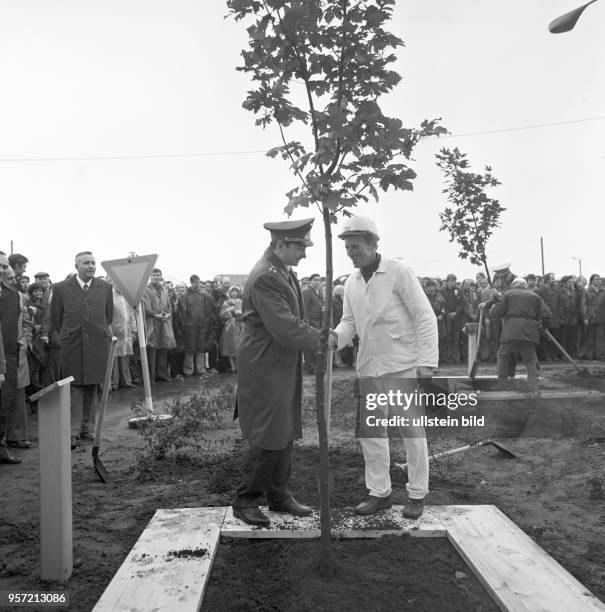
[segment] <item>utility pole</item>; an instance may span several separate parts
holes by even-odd
[[[11,240],[10,243],[10,254],[12,255],[14,253],[13,246],[13,240]]]
[[[544,256],[543,237],[540,237],[541,258],[541,265],[542,271],[542,275],[543,277],[545,273]]]

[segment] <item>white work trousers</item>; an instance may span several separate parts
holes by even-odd
[[[366,486],[369,490],[369,494],[376,497],[386,497],[391,494],[389,438],[361,438],[360,440],[364,457]],[[427,444],[426,436],[421,437],[403,438],[406,451],[407,461],[408,481],[406,488],[410,499],[422,499],[428,494],[429,468]],[[391,378],[404,378],[410,380],[410,386],[415,385],[416,367],[406,370],[382,375]]]

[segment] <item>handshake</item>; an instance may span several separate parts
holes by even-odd
[[[336,351],[338,347],[338,336],[334,330],[330,329],[329,331],[328,340],[328,349],[332,351]]]

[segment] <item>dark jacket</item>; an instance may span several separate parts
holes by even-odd
[[[541,297],[551,312],[551,320],[549,326],[551,328],[559,328],[560,326],[561,302],[562,304],[560,289],[553,286],[546,286],[544,285],[536,289],[535,293]]]
[[[199,292],[190,288],[180,301],[180,312],[184,326],[184,337],[185,350],[192,351],[206,352],[211,350],[212,346],[216,343],[215,330],[215,304],[210,294],[204,291]]]
[[[62,377],[73,376],[77,385],[102,384],[104,380],[112,332],[110,327],[113,316],[113,306],[112,285],[102,280],[93,278],[86,293],[80,286],[75,276],[54,285],[52,294],[50,320],[51,327],[57,330],[60,349]]]
[[[237,348],[238,409],[241,429],[246,439],[258,447],[269,450],[283,449],[293,440],[302,436],[301,410],[302,392],[302,360],[301,351],[316,351],[319,346],[319,331],[303,321],[304,313],[302,296],[295,274],[289,271],[274,253],[269,248],[250,272],[244,288],[242,312],[244,324],[240,342]]]
[[[524,341],[538,344],[540,336],[538,322],[546,327],[552,314],[541,297],[528,289],[519,289],[515,288],[505,292],[500,301],[491,308],[490,317],[502,317],[502,327],[501,342],[518,341]]]
[[[322,315],[323,307],[321,299],[317,293],[309,286],[302,291],[304,314],[305,312],[304,320],[317,329],[321,329],[322,325]]]

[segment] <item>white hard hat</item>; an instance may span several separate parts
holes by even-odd
[[[368,217],[359,215],[349,217],[344,220],[342,231],[338,236],[341,240],[349,236],[371,234],[375,239],[379,239],[378,231],[375,222]]]

